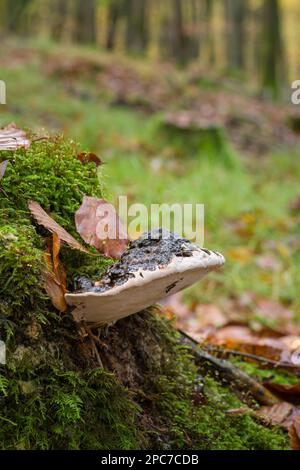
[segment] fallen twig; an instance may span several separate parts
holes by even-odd
[[[226,360],[217,358],[206,351],[200,348],[198,343],[197,343],[185,333],[179,330],[181,336],[180,341],[183,344],[189,347],[190,351],[199,362],[208,362],[220,373],[226,378],[228,382],[234,382],[241,390],[241,388],[250,392],[257,402],[263,405],[271,406],[279,402],[280,400],[263,386],[247,374]]]
[[[203,349],[207,351],[211,351],[222,354],[227,355],[233,355],[242,357],[252,359],[258,362],[269,364],[277,368],[288,368],[300,371],[299,365],[292,364],[292,363],[276,361],[271,359],[260,356],[250,353],[243,352],[236,350],[228,349],[217,346],[209,345],[203,345]]]

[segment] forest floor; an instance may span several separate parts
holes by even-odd
[[[22,45],[10,41],[0,52],[0,78],[7,84],[7,105],[0,107],[0,127],[13,121],[20,127],[30,128],[41,136],[50,133],[62,133],[80,143],[80,149],[96,152],[103,162],[103,170],[108,197],[114,204],[118,195],[128,195],[130,203],[205,203],[205,246],[223,253],[227,261],[224,268],[188,290],[164,303],[165,314],[175,318],[176,325],[198,340],[219,347],[257,356],[260,360],[242,364],[247,371],[297,405],[300,399],[299,369],[293,368],[288,354],[300,343],[300,301],[298,292],[300,280],[300,194],[299,185],[300,171],[299,122],[296,110],[285,105],[272,105],[252,95],[236,80],[220,77],[211,77],[194,67],[184,72],[176,70],[170,64],[153,64],[78,48],[63,49],[50,44]],[[222,129],[222,144],[219,153],[210,143],[204,149],[189,131],[194,132],[195,122],[205,134],[212,129]],[[288,363],[281,373],[267,361]]]

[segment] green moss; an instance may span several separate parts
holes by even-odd
[[[74,214],[80,205],[84,194],[101,198],[102,193],[100,185],[101,177],[97,168],[94,163],[83,164],[75,157],[78,151],[74,143],[66,141],[59,137],[56,139],[37,142],[33,143],[29,149],[20,149],[15,152],[1,152],[1,158],[9,160],[5,175],[1,182],[2,194],[0,198],[0,209],[5,209],[11,217],[16,217],[16,209],[20,215],[28,213],[28,201],[32,199],[38,202],[46,212],[73,234],[78,237],[74,228]]]
[[[294,374],[290,373],[289,371],[278,368],[264,368],[253,362],[244,362],[238,359],[231,359],[231,361],[238,367],[245,371],[248,375],[252,376],[258,380],[261,381],[276,383],[276,384],[290,386],[298,384],[298,377]]]
[[[244,406],[241,402],[233,393],[210,377],[199,377],[199,373],[188,350],[177,343],[176,334],[167,322],[156,316],[149,319],[148,332],[154,321],[156,334],[160,333],[160,345],[164,344],[164,350],[169,351],[167,355],[162,354],[162,360],[156,362],[159,366],[157,370],[148,371],[144,380],[145,394],[152,396],[151,404],[152,414],[159,416],[160,426],[169,432],[167,443],[161,442],[160,448],[171,449],[187,448],[208,450],[213,449],[280,449],[289,448],[285,433],[280,429],[266,429],[259,424],[249,415],[230,416],[226,414],[227,410]]]
[[[41,270],[44,266],[44,240],[42,235],[50,234],[46,230],[34,223],[28,209],[28,200],[35,200],[58,222],[66,229],[80,240],[74,224],[74,214],[80,205],[84,194],[101,197],[101,176],[94,163],[83,165],[76,157],[77,149],[74,143],[66,141],[60,137],[51,140],[39,141],[33,143],[29,149],[19,149],[15,151],[1,152],[1,160],[7,159],[9,163],[0,185],[0,275],[3,280],[0,287],[0,314],[6,317],[16,315],[19,319],[34,314],[45,321],[45,317],[42,313],[45,308],[46,295],[42,287],[41,276]],[[68,247],[64,247],[62,251],[67,261],[66,265],[69,282],[76,273],[81,274],[101,273],[107,264],[106,260],[99,256],[92,256],[72,250]]]
[[[181,128],[175,125],[171,124],[162,123],[159,129],[163,136],[167,141],[172,143],[172,147],[176,149],[179,155],[186,157],[191,155],[198,156],[202,159],[227,166],[230,168],[239,166],[239,161],[235,152],[228,141],[224,131],[221,127],[215,126],[201,129],[196,127],[185,128]]]
[[[278,428],[268,429],[263,427],[248,414],[240,415],[227,415],[226,411],[239,408],[243,406],[240,400],[226,388],[218,383],[212,378],[206,378],[204,392],[208,400],[207,405],[200,408],[197,414],[197,431],[204,438],[199,442],[200,448],[206,449],[232,450],[272,450],[289,448],[288,440],[284,432]]]
[[[30,315],[34,312],[35,317],[36,316],[40,306],[45,307],[45,294],[41,286],[40,274],[41,270],[44,265],[43,254],[41,247],[41,241],[32,226],[13,223],[11,224],[0,225],[0,277],[2,281],[0,288],[0,315],[8,319],[12,318],[21,320],[26,314]]]
[[[117,448],[130,449],[138,447],[136,418],[139,412],[138,406],[130,399],[128,394],[112,374],[99,369],[90,370],[84,374],[70,370],[61,371],[50,367],[39,370],[39,375],[27,373],[27,381],[17,379],[19,372],[15,371],[12,377],[4,383],[5,387],[1,396],[0,439],[2,449],[110,449]]]

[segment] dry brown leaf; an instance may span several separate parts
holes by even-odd
[[[0,180],[2,179],[5,173],[8,162],[8,160],[6,160],[0,163]]]
[[[82,204],[75,214],[75,221],[77,230],[85,242],[94,247],[101,253],[109,257],[119,259],[125,250],[128,244],[128,237],[120,222],[119,218],[112,205],[103,199],[100,199],[93,197],[84,196]]]
[[[294,423],[295,419],[300,417],[300,409],[293,405],[289,403],[285,402],[281,402],[272,406],[264,406],[255,412],[255,415],[266,420],[269,424],[281,426],[287,429]]]
[[[263,419],[267,424],[271,425],[280,426],[287,430],[290,438],[291,444],[292,449],[296,450],[300,450],[300,409],[289,403],[285,402],[281,402],[272,406],[265,406],[254,412],[257,417]]]
[[[281,396],[285,396],[287,400],[288,399],[292,401],[295,401],[291,399],[293,398],[293,397],[299,401],[300,397],[300,381],[294,385],[286,385],[274,383],[269,383],[264,385],[268,387],[268,388],[275,392],[279,392]]]
[[[297,416],[294,420],[293,424],[290,426],[289,431],[289,435],[291,442],[291,446],[293,450],[300,450],[300,416]]]
[[[52,237],[47,240],[47,248],[45,252],[45,259],[48,269],[42,273],[43,276],[44,286],[47,293],[51,299],[53,304],[59,311],[63,312],[67,309],[67,305],[65,299],[65,293],[67,292],[66,285],[66,275],[62,264],[59,259],[60,244],[60,240],[58,235],[55,232]]]
[[[54,274],[48,271],[45,271],[42,273],[43,277],[44,285],[45,289],[53,304],[60,312],[64,312],[67,308],[67,306],[65,300],[63,291],[60,284],[59,284],[54,275]]]
[[[80,152],[77,156],[78,159],[84,164],[91,162],[94,162],[96,165],[97,166],[101,165],[102,163],[101,159],[94,153],[90,152]]]
[[[22,130],[17,127],[15,123],[11,123],[2,129],[0,129],[0,150],[15,150],[21,147],[28,148],[31,142],[27,137],[26,133]]]
[[[64,292],[65,294],[67,290],[66,287],[67,280],[66,278],[66,274],[63,265],[60,260],[59,258],[60,246],[61,245],[59,237],[56,233],[53,233],[52,242],[52,257],[53,271],[56,278],[59,282],[61,285]]]
[[[67,243],[71,247],[80,251],[88,253],[90,252],[87,249],[73,237],[62,227],[50,217],[38,203],[34,201],[30,201],[28,205],[29,209],[31,213],[39,224],[42,225],[49,230],[49,231],[58,235],[59,239]]]
[[[229,325],[221,329],[212,331],[207,335],[205,340],[207,343],[227,348],[233,350],[254,355],[263,358],[269,359],[276,362],[287,365],[298,366],[293,361],[293,353],[295,350],[294,343],[288,343],[288,337],[275,338],[273,337],[267,337],[255,334],[247,326]]]

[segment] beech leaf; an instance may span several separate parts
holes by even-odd
[[[83,164],[89,163],[90,162],[94,162],[96,165],[97,166],[101,165],[102,163],[101,159],[94,153],[90,152],[82,152],[78,154],[77,157],[82,163]]]
[[[67,305],[65,299],[65,293],[67,292],[66,285],[66,276],[64,268],[62,264],[59,259],[60,242],[59,236],[55,233],[53,233],[53,236],[47,239],[47,248],[45,252],[45,259],[48,269],[43,271],[42,275],[44,283],[44,287],[47,293],[51,299],[53,304],[59,311],[63,312],[67,309]]]
[[[119,259],[126,248],[128,244],[128,237],[113,206],[103,199],[99,199],[94,197],[84,196],[82,204],[75,214],[76,229],[86,243],[96,248],[101,253],[108,257]]]
[[[72,236],[62,227],[47,214],[44,210],[38,203],[34,201],[30,201],[28,205],[30,211],[33,216],[39,224],[43,226],[51,232],[57,234],[60,240],[65,242],[71,247],[80,251],[88,253],[90,252],[79,242]]]
[[[0,180],[2,179],[5,173],[8,162],[8,160],[6,160],[0,163]]]

